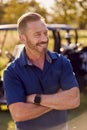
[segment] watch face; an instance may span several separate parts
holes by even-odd
[[[41,100],[41,96],[40,95],[36,95],[34,101],[34,103],[39,104],[40,104]]]

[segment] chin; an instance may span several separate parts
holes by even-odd
[[[47,48],[44,48],[41,50],[38,51],[43,54],[47,52]]]

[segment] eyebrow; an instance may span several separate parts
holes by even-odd
[[[42,31],[38,31],[33,34],[39,33],[43,32]],[[46,30],[43,31],[46,32],[44,31],[48,32],[48,29],[46,29]]]

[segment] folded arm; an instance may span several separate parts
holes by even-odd
[[[71,89],[59,92],[60,91],[56,92],[58,93],[52,94],[47,95],[41,94],[41,101],[40,105],[51,108],[52,109],[61,110],[72,109],[78,107],[80,104],[80,95],[79,88],[78,87],[75,87],[71,88]],[[34,95],[28,96],[27,100],[30,102],[34,103],[34,98],[36,94],[32,94]]]
[[[14,103],[10,105],[9,104],[9,109],[13,118],[13,119],[15,122],[29,120],[36,118],[52,110],[50,108],[38,105],[37,105],[30,103],[16,102],[18,103]]]
[[[73,88],[68,90],[62,91],[58,91],[58,92],[54,94],[44,95],[46,94],[41,94],[41,104],[39,105],[34,104],[34,99],[36,95],[37,94],[34,94],[27,96],[27,102],[25,103],[22,102],[14,103],[10,105],[9,104],[9,109],[14,120],[15,121],[21,121],[30,120],[38,117],[52,110],[52,109],[61,110],[72,109],[78,107],[80,103],[80,96],[79,89],[76,87]]]

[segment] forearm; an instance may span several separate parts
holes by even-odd
[[[16,121],[21,121],[30,120],[38,117],[50,111],[51,111],[51,109],[43,106],[37,105],[30,103],[26,103],[18,102],[20,103],[16,103],[9,106],[10,111],[12,116],[14,120],[14,121],[18,122]]]
[[[61,110],[72,109],[78,107],[80,103],[80,98],[79,89],[76,87],[73,88],[68,90],[62,91],[58,91],[58,92],[54,94],[44,95],[46,94],[41,94],[41,101],[40,105],[51,108],[52,109]],[[33,95],[30,95],[28,99],[30,102],[34,103],[34,99],[36,94],[31,94]]]
[[[41,102],[41,105],[44,106],[54,109],[60,110],[71,109],[75,108],[79,106],[80,102],[79,90],[75,88],[70,89],[72,90],[61,91],[63,92],[57,92],[56,94],[48,95],[41,95],[41,100],[42,98]]]

